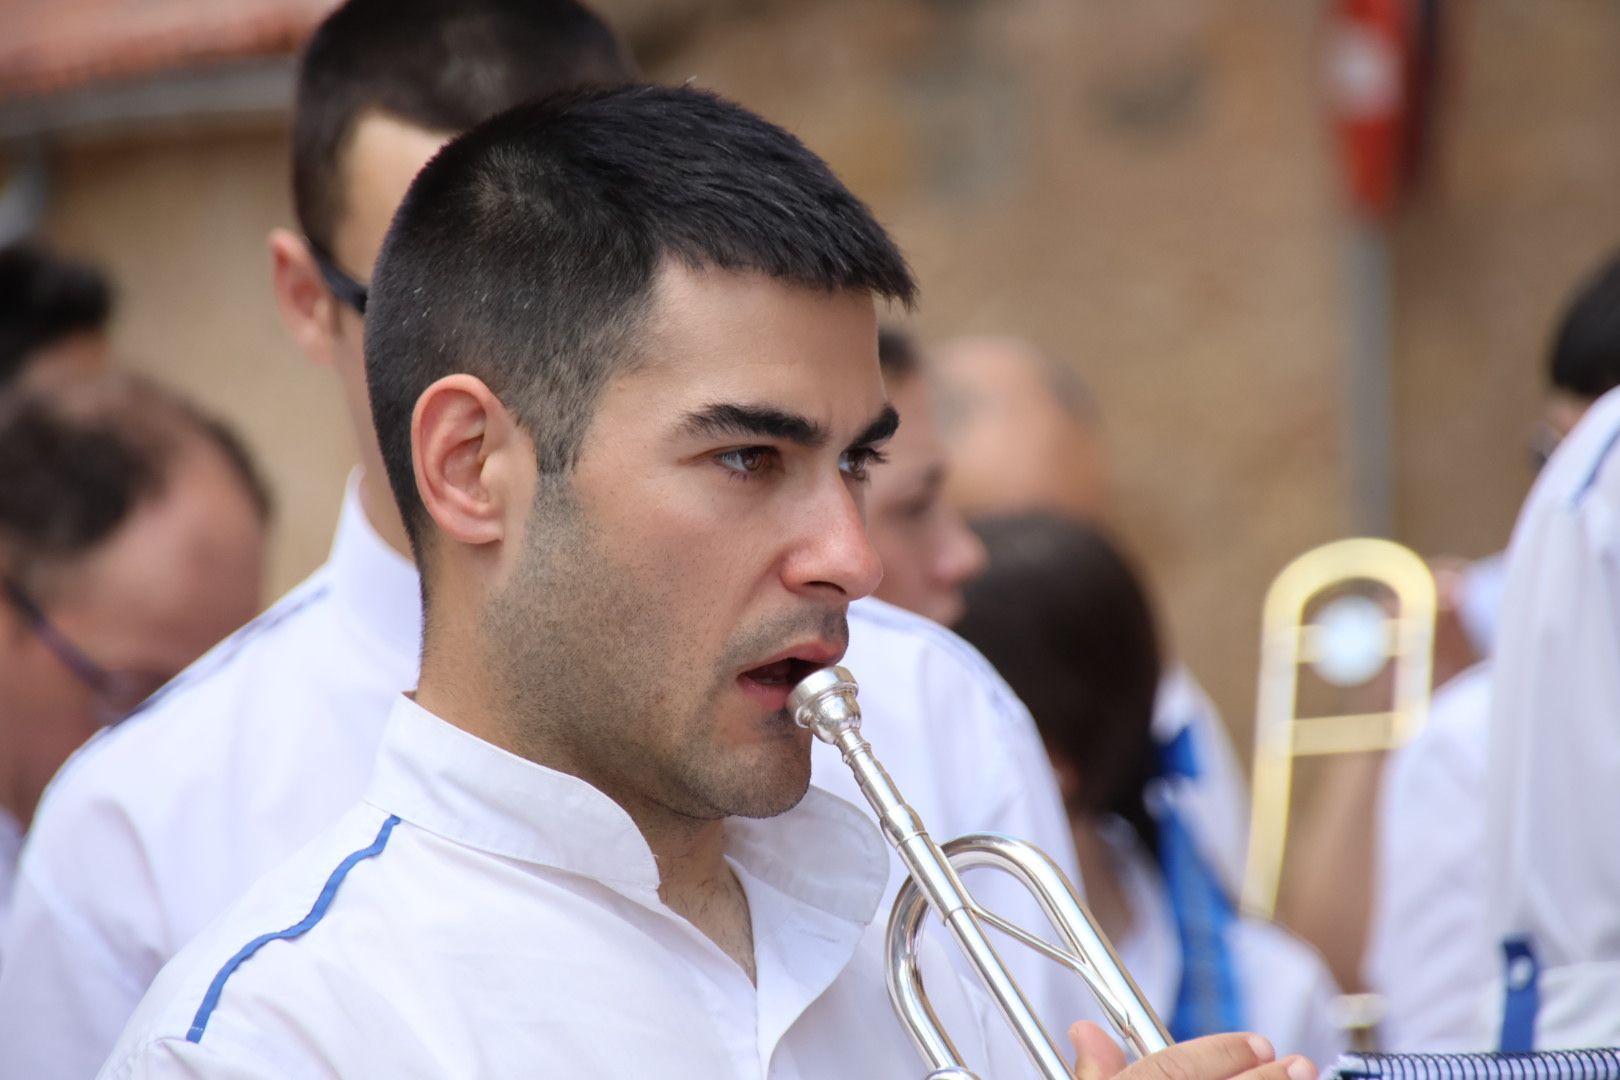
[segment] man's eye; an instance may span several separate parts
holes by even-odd
[[[733,473],[748,476],[756,475],[769,467],[774,450],[767,447],[744,447],[716,454],[715,460]]]
[[[869,471],[872,466],[882,464],[888,459],[882,452],[874,448],[857,448],[845,452],[840,463],[842,470],[852,479],[863,482],[869,479]]]

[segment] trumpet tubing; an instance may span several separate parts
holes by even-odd
[[[1060,870],[1034,845],[993,834],[973,834],[939,846],[931,839],[917,815],[904,800],[861,733],[856,683],[846,668],[834,667],[814,672],[794,688],[788,704],[796,722],[839,750],[877,815],[881,828],[911,874],[895,903],[887,930],[887,980],[891,1001],[936,1080],[972,1077],[929,1003],[917,961],[917,947],[929,911],[937,915],[974,968],[1042,1077],[1048,1080],[1070,1080],[1069,1068],[990,942],[984,927],[991,926],[1079,974],[1131,1051],[1139,1056],[1170,1046],[1169,1036]],[[956,871],[958,867],[988,866],[1013,875],[1028,887],[1069,949],[1059,949],[975,904]]]

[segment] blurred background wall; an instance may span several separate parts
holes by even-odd
[[[1242,746],[1249,742],[1261,596],[1269,580],[1296,552],[1351,530],[1343,403],[1350,323],[1346,198],[1324,91],[1324,1],[1304,0],[602,0],[600,8],[626,30],[651,77],[712,86],[791,128],[822,153],[897,233],[924,285],[916,326],[926,339],[979,330],[1025,334],[1076,369],[1097,393],[1112,449],[1119,523],[1150,569],[1177,647],[1217,699]],[[11,0],[1,4],[0,146],[11,214],[36,209],[44,238],[107,266],[122,292],[114,341],[144,367],[170,377],[237,422],[266,465],[281,502],[270,584],[279,593],[323,558],[352,452],[328,373],[311,369],[283,334],[269,296],[265,233],[292,220],[287,205],[287,57],[324,2]],[[1620,237],[1620,5],[1590,0],[1480,0],[1450,4],[1446,61],[1427,179],[1391,225],[1394,535],[1427,554],[1482,555],[1502,545],[1529,480],[1523,443],[1538,410],[1546,339],[1565,293]]]

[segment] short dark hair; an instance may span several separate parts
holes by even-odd
[[[987,571],[966,586],[967,613],[955,629],[988,658],[1030,710],[1049,750],[1079,771],[1082,789],[1079,811],[1092,815],[1114,813],[1127,820],[1150,847],[1157,846],[1157,830],[1145,804],[1145,790],[1157,771],[1157,752],[1151,727],[1162,659],[1152,608],[1140,579],[1119,549],[1097,529],[1051,515],[1030,512],[980,522],[975,526],[988,551]]]
[[[112,291],[104,275],[93,266],[59,257],[38,244],[19,242],[0,248],[0,388],[19,377],[32,355],[75,334],[105,331],[112,309]]]
[[[47,381],[16,389],[0,399],[0,549],[7,574],[23,579],[44,566],[61,564],[85,553],[115,532],[139,504],[165,491],[173,461],[188,441],[202,440],[219,451],[236,474],[262,520],[271,512],[270,495],[252,460],[236,435],[223,423],[150,378],[126,372],[98,372]]]
[[[293,122],[292,186],[296,213],[306,237],[329,254],[336,226],[344,213],[343,154],[361,117],[374,109],[430,131],[459,133],[518,103],[580,86],[622,83],[634,78],[634,65],[608,25],[576,0],[350,0],[324,19],[307,45],[300,65]]]
[[[1594,400],[1620,384],[1620,255],[1613,255],[1582,284],[1564,313],[1555,336],[1549,363],[1549,378],[1551,386],[1581,398]]]
[[[393,222],[377,265],[365,340],[367,379],[379,445],[405,524],[419,555],[423,509],[413,476],[409,422],[417,399],[430,384],[448,374],[468,371],[490,386],[534,438],[542,471],[562,474],[572,467],[606,378],[633,360],[633,342],[662,264],[756,272],[786,283],[825,291],[860,290],[909,304],[916,288],[903,258],[884,230],[820,159],[787,132],[736,105],[697,89],[638,86],[573,93],[509,111],[450,143],[418,174]]]
[[[885,380],[893,385],[909,378],[917,372],[921,363],[919,350],[913,338],[905,331],[893,325],[884,325],[879,328],[878,350],[880,366]]]

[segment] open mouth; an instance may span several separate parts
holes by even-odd
[[[780,687],[789,689],[813,672],[827,665],[795,657],[789,657],[745,672],[741,677],[765,687]]]

